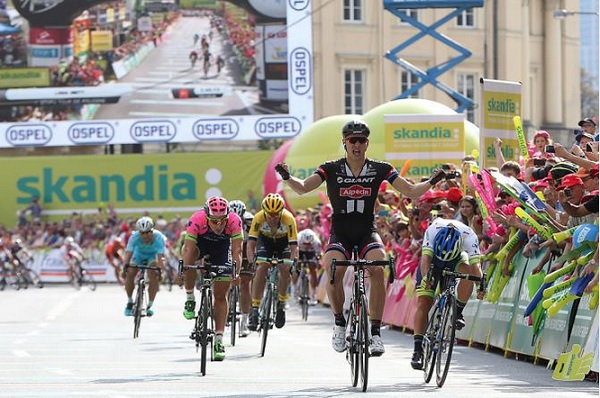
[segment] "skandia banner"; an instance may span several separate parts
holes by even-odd
[[[498,137],[502,140],[501,150],[505,160],[518,160],[520,153],[513,117],[521,115],[521,82],[516,82],[486,79],[480,79],[481,91],[480,107],[481,111],[480,140],[480,164],[484,167],[496,167],[497,165],[494,143]]]
[[[271,157],[270,151],[236,153],[192,153],[147,155],[81,156],[55,157],[36,157],[0,159],[0,166],[14,171],[0,175],[0,183],[3,188],[3,205],[0,209],[0,224],[13,225],[16,221],[16,213],[30,205],[33,198],[38,197],[44,210],[43,216],[50,219],[63,218],[75,212],[86,214],[95,213],[109,203],[113,204],[120,214],[139,214],[145,210],[153,214],[177,213],[183,215],[197,210],[210,195],[222,195],[229,199],[246,200],[248,189],[260,194],[265,166]]]
[[[397,167],[401,167],[406,161],[411,160],[411,165],[407,173],[407,177],[415,178],[430,175],[433,169],[440,168],[443,163],[458,163],[465,155],[464,114],[435,115],[431,114],[415,114],[413,115],[384,115],[385,131],[384,145],[385,159]]]

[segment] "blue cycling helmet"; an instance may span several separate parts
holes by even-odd
[[[460,231],[451,226],[445,226],[438,231],[433,240],[433,256],[439,260],[446,262],[456,259],[462,251],[462,237]]]

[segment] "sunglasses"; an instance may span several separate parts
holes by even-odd
[[[217,224],[221,224],[223,222],[227,219],[227,216],[221,217],[213,217],[207,216],[207,220],[210,222]]]
[[[149,231],[143,231],[139,233],[142,235],[149,235],[153,233],[153,231],[151,230]]]
[[[273,218],[278,216],[282,213],[278,212],[266,212],[266,215],[269,217]]]
[[[364,144],[369,140],[367,138],[363,137],[351,137],[346,140],[351,144],[357,144],[355,143]]]

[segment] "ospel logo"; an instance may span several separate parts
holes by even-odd
[[[309,51],[304,48],[296,48],[291,52],[290,57],[291,66],[290,73],[290,81],[292,90],[299,95],[307,94],[310,90],[312,82],[311,56]]]
[[[341,188],[340,191],[340,196],[344,197],[348,197],[352,199],[358,199],[366,196],[370,196],[371,194],[371,188],[363,187],[359,185],[353,185],[353,186],[346,188]]]
[[[308,0],[289,0],[289,3],[290,7],[297,11],[301,11],[308,7],[310,3],[310,1]]]
[[[114,128],[109,123],[103,122],[98,122],[94,123],[76,123],[71,126],[68,131],[68,137],[74,144],[104,144],[109,142],[115,135]]]
[[[6,132],[6,139],[12,146],[45,146],[52,138],[52,131],[48,126],[41,124],[28,124],[26,125],[15,125],[8,128]]]

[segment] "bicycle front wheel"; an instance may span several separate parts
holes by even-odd
[[[141,323],[142,313],[144,306],[145,283],[142,279],[138,283],[137,293],[134,306],[134,329],[133,338],[137,338],[139,335],[139,331]]]
[[[200,309],[198,315],[201,321],[200,337],[201,355],[201,362],[200,371],[203,377],[206,373],[207,352],[208,346],[208,330],[209,304],[208,296],[203,292]]]
[[[438,387],[442,387],[445,381],[450,365],[453,349],[455,337],[455,325],[457,316],[456,311],[456,298],[451,295],[446,297],[446,302],[443,311],[441,323],[441,328],[438,341],[438,349],[436,365],[436,382]]]
[[[268,333],[270,326],[272,322],[271,317],[272,312],[273,290],[269,287],[265,296],[262,304],[260,322],[261,320],[261,334],[262,332],[261,341],[261,345],[260,356],[264,357],[267,341]]]
[[[303,271],[301,281],[301,298],[300,296],[301,305],[302,319],[306,322],[308,317],[309,303],[309,283],[308,278],[306,272]]]
[[[439,310],[436,302],[433,313],[428,322],[426,332],[423,338],[422,346],[423,348],[423,361],[424,379],[425,383],[429,383],[433,375],[437,356],[438,345],[436,344],[437,332],[439,326],[437,318],[439,317]]]
[[[233,286],[230,290],[228,303],[229,307],[228,315],[228,319],[230,327],[230,341],[232,346],[235,346],[237,334],[237,324],[238,314],[237,310],[238,298],[239,291],[237,286]]]
[[[358,339],[360,374],[361,379],[362,391],[366,393],[368,382],[369,358],[370,357],[369,346],[369,323],[365,296],[364,295],[360,297],[361,305],[359,316],[359,328]]]
[[[350,329],[346,331],[347,341],[347,349],[346,354],[347,360],[350,366],[351,374],[351,382],[353,387],[358,386],[359,370],[358,348],[357,345],[359,340],[356,332],[359,327],[358,322],[358,315],[360,310],[357,306],[356,301],[353,297],[350,306],[349,317],[347,327]]]
[[[30,284],[35,287],[39,288],[43,288],[45,286],[44,285],[40,278],[38,273],[35,271],[31,269],[26,267],[24,273],[23,272],[24,277],[28,284]]]

